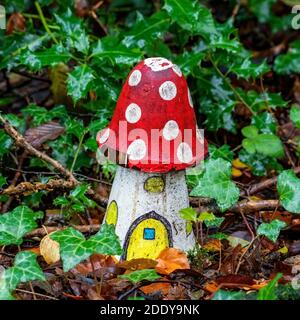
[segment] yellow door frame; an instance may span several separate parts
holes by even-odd
[[[120,258],[123,260],[127,260],[127,251],[129,246],[131,235],[141,222],[148,219],[152,219],[157,220],[163,224],[167,231],[169,247],[173,247],[172,228],[168,220],[154,211],[145,214],[136,219],[131,225],[126,235],[124,244],[123,249],[123,256]]]

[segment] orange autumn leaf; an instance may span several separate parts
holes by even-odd
[[[176,270],[177,269],[189,269],[190,267],[187,257],[187,255],[183,252],[177,249],[173,248],[166,248],[161,252],[156,260],[158,263],[155,268],[156,271],[161,274],[169,274]]]
[[[218,239],[209,239],[203,246],[203,248],[209,251],[214,252],[219,252],[221,249],[222,245],[220,240]]]
[[[40,250],[40,248],[38,247],[33,247],[31,248],[23,250],[25,251],[29,251],[34,253],[39,256],[41,255]]]
[[[138,259],[134,259],[127,261],[126,260],[118,263],[118,267],[120,268],[124,268],[124,269],[133,271],[137,270],[148,269],[154,269],[157,264],[157,261],[149,259],[144,258],[140,258]]]
[[[171,284],[169,283],[152,283],[152,284],[145,286],[141,287],[140,289],[143,293],[147,294],[151,294],[157,292],[161,291],[160,292],[165,295],[168,294],[171,287]]]

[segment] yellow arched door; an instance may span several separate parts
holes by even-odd
[[[169,235],[166,227],[160,220],[153,218],[149,218],[141,221],[136,226],[128,237],[131,237],[126,241],[128,242],[126,256],[126,260],[136,259],[141,258],[156,259],[160,252],[164,249],[170,246],[169,239]]]

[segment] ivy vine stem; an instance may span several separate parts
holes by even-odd
[[[78,147],[75,154],[72,165],[71,166],[70,172],[72,173],[74,169],[77,159],[83,143],[83,140],[86,134],[86,131],[84,131],[80,138],[79,142]]]
[[[208,55],[209,59],[216,71],[221,77],[227,85],[228,85],[235,95],[239,100],[241,102],[246,106],[253,116],[254,115],[257,113],[253,111],[252,107],[248,104],[234,87],[231,83],[221,71],[215,62],[212,58],[210,54],[209,57]]]
[[[55,43],[58,44],[58,40],[56,39],[54,35],[51,31],[47,23],[46,19],[40,6],[38,2],[36,0],[35,2],[35,6],[37,10],[42,23],[46,31]]]

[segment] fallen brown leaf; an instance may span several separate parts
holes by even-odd
[[[169,274],[178,269],[189,269],[190,267],[187,257],[187,255],[183,252],[177,249],[173,248],[166,248],[161,252],[156,260],[158,263],[155,268],[156,271],[161,274]]]

